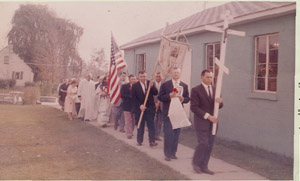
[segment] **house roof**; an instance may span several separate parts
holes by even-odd
[[[226,10],[230,10],[230,12],[234,19],[230,21],[230,25],[249,22],[250,21],[271,17],[275,17],[281,15],[295,12],[296,8],[296,2],[248,2],[234,1],[215,7],[204,10],[174,23],[172,24],[166,29],[164,34],[172,37],[175,36],[177,31],[181,28],[181,34],[186,34],[186,35],[203,31],[205,31],[204,26],[207,25],[213,25],[218,26],[222,25],[223,20],[221,19],[221,15],[225,13]],[[121,46],[120,49],[127,49],[131,48],[145,44],[152,43],[159,41],[163,28],[160,29],[140,37]]]

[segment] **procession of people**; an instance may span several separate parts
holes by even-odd
[[[65,79],[63,83],[59,86],[59,98],[62,108],[68,115],[69,120],[76,118],[83,121],[94,121],[103,128],[108,127],[109,123],[113,124],[115,130],[122,132],[128,139],[132,139],[134,135],[134,129],[137,129],[136,141],[138,146],[142,146],[144,142],[145,125],[147,126],[149,147],[154,147],[158,145],[158,141],[162,141],[160,136],[163,131],[163,153],[167,162],[173,159],[180,159],[175,155],[179,151],[178,146],[181,128],[175,125],[175,119],[170,116],[170,109],[174,109],[175,99],[177,99],[182,108],[185,103],[191,102],[190,108],[193,113],[194,119],[193,124],[198,140],[198,145],[195,151],[192,161],[192,165],[195,172],[199,174],[204,173],[213,175],[215,173],[207,168],[215,137],[211,132],[213,123],[217,123],[218,119],[213,116],[214,106],[215,101],[220,104],[219,108],[223,107],[222,99],[214,97],[215,87],[212,85],[213,75],[209,70],[203,70],[200,77],[203,82],[191,89],[191,97],[189,93],[188,85],[180,80],[181,74],[181,69],[177,67],[173,67],[171,71],[171,79],[163,82],[161,72],[156,72],[152,80],[147,80],[147,71],[138,71],[138,78],[131,74],[128,77],[126,72],[119,73],[120,99],[115,105],[110,102],[110,95],[108,91],[108,76],[97,76],[97,81],[92,81],[93,75],[89,74],[83,79],[73,79],[69,80]]]

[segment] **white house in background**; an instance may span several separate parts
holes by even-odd
[[[16,81],[16,86],[24,86],[26,81],[27,82],[33,82],[33,79],[34,75],[31,69],[19,56],[14,53],[11,46],[7,46],[1,50],[0,51],[0,79],[15,79]]]

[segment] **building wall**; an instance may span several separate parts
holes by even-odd
[[[12,51],[12,50],[7,47],[0,51],[0,78],[5,79],[12,79],[12,73],[15,72],[23,72],[23,76],[22,80],[17,79],[16,82],[16,86],[24,86],[26,81],[33,82],[33,74],[30,67],[22,60],[15,54]],[[5,64],[4,61],[4,56],[9,56],[9,64]]]
[[[230,69],[230,75],[224,75],[223,84],[222,95],[224,102],[224,107],[220,110],[219,115],[220,122],[219,124],[218,137],[240,142],[249,145],[287,156],[293,157],[293,145],[294,119],[293,115],[294,95],[295,53],[295,14],[264,20],[249,23],[229,28],[246,32],[246,37],[241,37],[229,35],[228,40],[225,65]],[[279,49],[278,66],[277,91],[275,94],[267,93],[253,93],[253,79],[255,63],[255,56],[254,37],[259,35],[269,34],[279,32]],[[205,44],[220,41],[222,35],[212,32],[207,32],[187,37],[192,48],[192,78],[191,82],[192,88],[200,83],[200,73],[206,67],[205,56]],[[125,50],[125,57],[131,69],[134,65],[134,56],[139,53],[146,53],[147,71],[151,72],[156,60],[159,49],[159,43],[141,46],[132,50]]]
[[[136,76],[138,72],[135,72],[136,60],[136,55],[141,54],[146,54],[146,66],[147,76],[149,80],[151,77],[152,72],[154,68],[156,60],[157,60],[159,49],[159,44],[148,44],[150,45],[141,46],[135,49],[126,50],[125,53],[125,59],[128,65],[128,70],[130,74],[135,74]]]

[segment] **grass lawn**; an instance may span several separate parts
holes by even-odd
[[[0,105],[0,135],[1,139],[0,146],[0,179],[12,180],[17,179],[31,179],[36,180],[43,179],[73,179],[80,180],[92,179],[137,180],[142,180],[149,179],[153,180],[162,179],[164,180],[169,179],[187,179],[186,177],[166,166],[152,159],[145,154],[103,132],[90,124],[76,120],[69,121],[64,113],[54,108],[38,105],[33,106],[15,105]]]
[[[216,139],[212,154],[213,157],[221,159],[227,162],[245,169],[254,172],[263,176],[269,179],[276,180],[293,180],[293,159],[287,158],[271,153],[267,152],[263,150],[239,144],[239,143],[223,140],[216,137]],[[195,132],[192,128],[186,128],[182,130],[180,137],[180,144],[193,148],[196,148],[197,144],[197,138]]]

